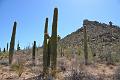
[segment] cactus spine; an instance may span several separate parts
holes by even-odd
[[[47,40],[48,38],[48,18],[46,18],[45,24],[44,37],[43,52],[43,73],[46,74],[47,74],[48,69],[47,66],[47,60],[48,48]]]
[[[35,67],[35,55],[36,45],[36,41],[34,41],[33,47],[32,58],[33,64]]]
[[[54,11],[53,19],[52,28],[51,43],[51,68],[53,71],[52,77],[53,76],[55,76],[56,67],[57,61],[57,29],[58,15],[58,8],[55,8]]]
[[[9,64],[13,63],[12,62],[12,59],[14,51],[15,40],[16,30],[17,22],[14,22],[14,24],[12,34],[10,43],[9,54]]]
[[[86,25],[86,21],[83,22],[84,30],[84,53],[85,61],[85,65],[89,64],[88,63],[88,51],[87,40],[87,36]]]

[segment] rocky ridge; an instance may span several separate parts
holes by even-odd
[[[111,54],[115,53],[116,54],[120,53],[120,27],[115,25],[112,25],[112,22],[109,22],[109,24],[101,23],[97,21],[93,21],[85,20],[84,19],[83,24],[85,23],[87,27],[87,33],[88,43],[88,47],[90,51],[88,52],[92,52],[94,54],[98,55],[102,54],[106,54],[111,53]],[[74,32],[73,32],[65,37],[59,41],[59,45],[63,45],[61,46],[65,48],[64,49],[72,48],[76,49],[80,49],[83,50],[83,45],[84,47],[83,43],[84,39],[83,30],[84,29],[82,26],[81,28],[77,30]]]

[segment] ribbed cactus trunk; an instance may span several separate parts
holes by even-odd
[[[8,48],[9,44],[7,42],[7,50],[8,52]]]
[[[17,23],[15,21],[14,24],[12,34],[10,43],[9,54],[9,64],[13,63],[12,62],[13,55],[14,51],[15,40],[16,30]]]
[[[36,45],[36,41],[34,41],[33,47],[32,58],[33,65],[35,66],[35,55]]]
[[[85,61],[85,65],[89,64],[88,63],[88,52],[87,39],[87,33],[86,28],[86,24],[85,21],[83,25],[84,27],[84,53]]]
[[[48,18],[46,18],[45,24],[44,37],[43,52],[43,71],[44,75],[47,74],[48,69],[47,64],[47,58],[48,54],[47,56],[48,52],[48,46],[47,42],[48,36]]]
[[[53,72],[52,76],[55,76],[56,67],[57,61],[57,29],[58,15],[58,8],[55,8],[54,11],[53,19],[52,28],[51,42],[51,68],[53,71],[51,72]]]

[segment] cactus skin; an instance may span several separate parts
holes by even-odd
[[[47,61],[48,51],[48,46],[47,42],[48,36],[48,18],[46,18],[45,25],[44,34],[44,38],[43,51],[43,71],[44,75],[48,73]]]
[[[8,52],[8,48],[9,44],[7,42],[7,50]]]
[[[9,64],[13,63],[12,62],[13,55],[14,51],[15,40],[16,30],[17,22],[14,22],[14,24],[12,34],[10,43],[9,54]]]
[[[86,29],[87,25],[86,27],[87,22],[84,20],[83,24],[84,28],[84,53],[85,61],[85,65],[89,64],[88,63],[88,52],[87,39],[87,33]]]
[[[57,61],[57,29],[58,15],[58,8],[55,8],[54,11],[53,19],[52,28],[51,43],[51,68],[53,71],[52,77],[53,76],[55,76],[56,67]]]
[[[34,41],[33,47],[32,58],[33,64],[35,67],[35,55],[36,45],[36,41]]]

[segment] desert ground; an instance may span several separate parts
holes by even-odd
[[[84,65],[84,60],[80,59],[80,56],[77,54],[70,54],[68,55],[64,53],[64,56],[62,56],[59,54],[58,53],[57,62],[57,70],[56,79],[53,78],[49,75],[50,80],[118,80],[120,79],[119,76],[118,72],[119,68],[119,64],[117,63],[113,65],[107,65],[106,63],[102,63],[93,61],[91,61],[89,65]],[[38,49],[37,51],[36,49],[36,53],[35,66],[33,65],[32,64],[31,50],[26,50],[16,51],[14,54],[13,58],[13,62],[11,66],[9,66],[8,61],[8,53],[1,53],[0,58],[0,80],[43,80],[42,75],[42,62],[43,64],[42,55],[42,49]],[[115,78],[119,77],[118,78],[118,79]]]

